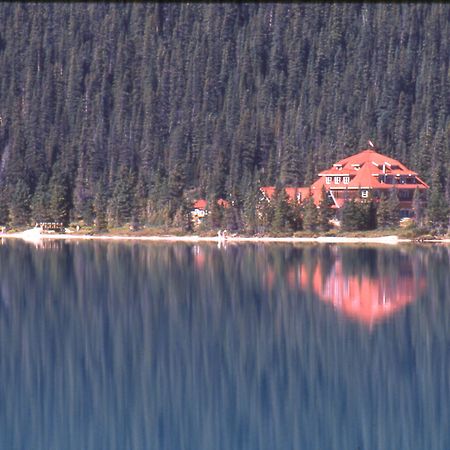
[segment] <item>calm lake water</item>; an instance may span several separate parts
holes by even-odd
[[[450,247],[428,246],[387,247],[318,245],[218,245],[49,242],[39,248],[23,242],[6,241],[0,247],[0,448],[7,450],[111,450],[115,449],[270,450],[431,450],[450,450]]]

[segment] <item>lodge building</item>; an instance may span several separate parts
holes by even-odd
[[[319,206],[322,194],[322,186],[326,190],[332,207],[336,209],[343,207],[345,201],[353,199],[361,201],[370,197],[377,201],[381,198],[382,192],[388,193],[394,188],[397,192],[400,204],[400,217],[413,217],[413,196],[416,188],[422,191],[429,189],[428,185],[419,177],[417,173],[409,169],[397,160],[381,154],[372,149],[367,149],[339,161],[318,174],[318,178],[310,187],[291,187],[285,188],[287,195],[291,201],[302,201],[310,197],[314,198],[314,203]],[[262,195],[270,202],[275,190],[275,186],[261,187]]]

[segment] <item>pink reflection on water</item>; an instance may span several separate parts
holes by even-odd
[[[342,312],[348,317],[366,324],[373,324],[389,317],[402,309],[407,305],[417,299],[426,287],[426,278],[413,265],[408,263],[399,269],[397,273],[383,273],[376,277],[372,277],[362,273],[356,274],[346,274],[343,269],[343,265],[341,259],[336,259],[329,269],[325,271],[322,263],[318,262],[310,271],[306,266],[302,265],[298,268],[298,278],[301,288],[314,292],[323,301],[331,304]]]

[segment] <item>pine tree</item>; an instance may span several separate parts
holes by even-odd
[[[216,230],[222,228],[222,224],[224,216],[224,209],[213,196],[208,202],[209,212],[207,218],[207,223],[210,229]]]
[[[314,201],[313,197],[309,197],[305,202],[303,209],[303,229],[307,231],[316,231],[319,225],[318,220],[318,211]]]
[[[345,231],[356,231],[361,229],[361,218],[359,206],[355,199],[350,199],[345,202],[343,206],[341,212],[341,228]]]
[[[333,215],[333,212],[329,204],[328,200],[328,196],[326,190],[324,186],[322,186],[321,194],[321,198],[319,206],[318,215],[318,229],[325,232],[330,230],[331,226],[330,221]]]
[[[10,216],[9,207],[9,203],[10,199],[6,191],[7,191],[5,187],[1,186],[0,189],[0,226],[6,226],[9,222],[9,214]]]
[[[48,190],[48,186],[45,174],[42,174],[40,178],[31,202],[31,217],[33,221],[38,223],[43,222],[47,222],[51,220],[49,212],[50,202],[50,198]]]
[[[400,214],[400,203],[398,198],[398,194],[396,189],[392,189],[389,195],[387,203],[389,218],[389,226],[394,227],[399,226]]]
[[[289,206],[288,202],[289,200],[285,189],[279,184],[277,184],[271,203],[273,206],[273,217],[271,226],[271,230],[275,232],[286,231],[288,223],[289,213]]]
[[[413,198],[413,203],[414,219],[416,223],[419,227],[422,227],[424,223],[424,206],[423,195],[417,187],[414,191]]]
[[[16,184],[14,188],[11,200],[11,206],[10,210],[11,218],[11,222],[13,226],[22,226],[29,225],[30,217],[30,211],[31,195],[30,190],[28,186],[23,179],[19,179]]]
[[[105,183],[102,177],[97,184],[96,191],[94,199],[95,227],[96,231],[100,232],[102,231],[106,231],[108,227],[107,212],[107,193]]]
[[[388,196],[386,194],[382,194],[377,210],[377,223],[378,227],[382,228],[386,228],[395,227],[399,225],[400,215],[398,195],[396,189],[391,189],[391,190]]]
[[[449,225],[449,211],[450,209],[439,182],[436,180],[432,187],[429,199],[429,201],[426,213],[427,215],[427,223],[430,228],[435,231],[439,233],[446,233]]]
[[[61,165],[56,165],[54,172],[49,182],[49,214],[53,221],[64,224],[65,226],[68,225],[70,216],[71,204],[68,177],[62,170]]]
[[[377,226],[380,228],[387,228],[390,224],[389,209],[387,199],[385,194],[383,193],[380,198],[380,200],[378,204],[376,218],[377,216]]]
[[[133,185],[133,173],[123,167],[120,171],[114,191],[110,206],[111,206],[112,215],[115,226],[121,226],[131,220],[134,196]]]

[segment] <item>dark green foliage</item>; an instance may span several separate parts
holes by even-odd
[[[123,168],[118,175],[110,205],[113,222],[116,226],[120,226],[127,222],[129,222],[132,216],[134,195],[133,188],[133,174],[129,171]]]
[[[105,183],[102,177],[97,184],[95,196],[94,201],[95,225],[96,231],[104,231],[108,228],[107,211],[107,193]]]
[[[345,231],[354,231],[359,230],[361,225],[362,219],[360,212],[359,204],[353,199],[352,199],[345,202],[340,212],[341,216],[341,228]]]
[[[427,212],[427,223],[429,227],[439,233],[446,233],[449,225],[449,217],[450,209],[439,182],[436,180],[431,189],[428,203]]]
[[[395,227],[399,225],[400,215],[398,195],[396,189],[392,189],[389,194],[383,194],[380,199],[378,206],[376,215],[377,219],[377,226],[381,228],[386,228]]]
[[[69,178],[63,171],[60,164],[55,164],[54,169],[54,173],[50,179],[48,187],[49,191],[49,215],[53,221],[62,223],[66,226],[69,222],[70,213],[71,207],[71,194],[69,190]]]
[[[269,222],[249,213],[256,187],[280,182],[303,186],[315,180],[318,171],[374,140],[380,150],[418,171],[426,181],[437,175],[449,201],[448,88],[448,8],[444,3],[412,4],[347,4],[337,9],[333,4],[182,4],[130,3],[93,4],[9,3],[0,4],[1,33],[0,38],[0,179],[7,198],[0,207],[0,217],[28,217],[27,206],[17,206],[21,195],[13,195],[18,179],[25,182],[33,199],[33,215],[45,210],[40,175],[48,179],[49,213],[54,219],[94,221],[97,210],[104,211],[112,224],[137,223],[172,224],[186,193],[196,188],[202,197],[229,198],[240,192],[233,209],[225,214],[236,229],[265,228]],[[107,207],[99,206],[96,186],[103,176]],[[280,208],[274,226],[293,227]]]
[[[193,207],[193,204],[185,198],[183,198],[181,204],[179,208],[175,213],[172,225],[175,227],[180,227],[183,231],[188,233],[193,231],[193,224],[191,212]]]
[[[371,200],[365,201],[357,201],[353,199],[352,200],[346,201],[341,211],[341,226],[344,231],[358,231],[374,229],[376,226],[376,209],[374,204]]]
[[[273,210],[273,217],[271,226],[271,230],[275,232],[284,231],[288,228],[289,222],[289,200],[285,190],[280,184],[277,184],[271,203]]]
[[[25,181],[20,179],[16,184],[13,191],[11,199],[10,216],[11,214],[11,222],[13,226],[21,226],[29,224],[30,220],[30,211],[31,195],[30,190],[28,186]]]
[[[9,199],[5,188],[0,188],[0,226],[7,226],[5,225],[9,223]]]
[[[318,230],[327,232],[331,227],[330,221],[333,216],[333,211],[329,204],[326,191],[324,186],[322,186],[321,196],[321,200],[319,205],[318,216]]]
[[[210,229],[221,229],[225,214],[224,207],[218,204],[217,200],[211,199],[208,203],[208,212],[207,221]]]
[[[43,173],[37,186],[31,202],[31,217],[34,222],[46,222],[51,220],[49,211],[50,205],[50,198],[48,189],[48,185],[46,181],[46,177]]]
[[[417,225],[417,226],[422,227],[424,223],[425,209],[425,202],[424,198],[426,194],[420,192],[420,191],[417,187],[414,192],[413,199],[413,200],[414,219]]]
[[[319,225],[318,216],[318,210],[316,206],[312,197],[309,197],[305,202],[303,206],[303,229],[307,231],[316,231]]]

